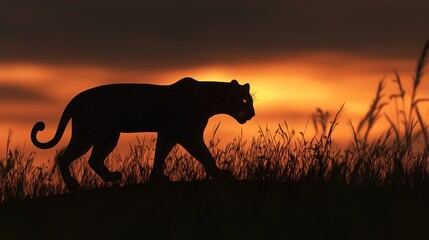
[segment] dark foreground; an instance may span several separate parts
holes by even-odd
[[[316,183],[222,182],[209,181],[207,182],[179,182],[160,185],[144,185],[92,190],[38,199],[11,202],[0,205],[0,239],[164,239],[429,239],[429,194],[424,192],[387,188],[355,188]]]

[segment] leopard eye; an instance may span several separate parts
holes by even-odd
[[[246,99],[242,99],[242,102],[245,104],[247,104],[248,100]]]

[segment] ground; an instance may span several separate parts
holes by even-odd
[[[421,192],[395,188],[360,188],[312,182],[303,183],[291,182],[282,183],[266,182],[228,182],[203,181],[199,182],[173,182],[160,185],[147,184],[105,189],[98,189],[28,200],[23,200],[4,203],[0,206],[0,233],[3,239],[25,239],[38,237],[38,239],[112,239],[118,238],[160,239],[426,239],[429,233],[429,194]]]

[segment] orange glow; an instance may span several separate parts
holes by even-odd
[[[239,135],[242,130],[246,138],[257,134],[258,125],[265,127],[267,125],[275,130],[277,124],[285,121],[297,131],[303,131],[312,113],[319,107],[332,113],[336,112],[344,102],[346,109],[337,133],[338,139],[350,139],[350,130],[345,121],[350,119],[356,125],[366,112],[375,94],[378,81],[386,77],[386,96],[396,92],[396,86],[391,82],[395,68],[403,78],[404,85],[409,87],[416,60],[398,59],[382,60],[361,58],[332,53],[316,53],[311,55],[293,56],[287,59],[274,59],[269,62],[252,62],[223,65],[203,66],[184,69],[171,69],[160,71],[147,71],[119,69],[108,69],[85,66],[50,66],[31,64],[0,64],[0,84],[9,84],[30,89],[50,98],[50,102],[38,103],[21,102],[13,103],[0,103],[1,112],[0,117],[0,156],[1,156],[8,128],[12,128],[14,132],[12,145],[19,146],[25,144],[28,151],[35,151],[37,155],[46,156],[46,151],[53,158],[55,150],[49,151],[34,148],[30,140],[30,130],[37,121],[45,121],[47,128],[40,136],[41,140],[47,140],[52,137],[64,108],[74,95],[86,89],[103,84],[123,82],[135,82],[161,84],[170,84],[187,76],[203,81],[230,81],[236,78],[240,84],[250,83],[252,93],[256,94],[254,105],[256,112],[256,117],[244,125],[239,125],[231,117],[217,116],[210,120],[205,134],[209,137],[215,124],[222,121],[220,133],[223,143]],[[127,151],[129,142],[135,141],[135,135],[127,134],[120,142],[119,148]],[[69,137],[69,129],[61,142],[62,146],[66,145]],[[422,89],[429,89],[429,83],[423,83]],[[313,126],[307,126],[309,132]],[[423,91],[419,94],[429,94]],[[56,150],[62,147],[57,145]]]

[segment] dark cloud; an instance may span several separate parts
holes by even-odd
[[[165,67],[176,67],[214,63],[224,63],[247,60],[261,60],[306,52],[331,50],[377,57],[415,57],[429,34],[427,26],[429,26],[429,1],[416,0],[400,1],[379,0],[345,1],[339,0],[315,1],[311,2],[298,0],[288,1],[267,0],[249,1],[242,0],[236,1],[217,0],[207,1],[194,0],[98,1],[77,0],[73,1],[23,1],[16,0],[0,2],[0,61],[34,61],[47,63],[72,64],[91,64],[98,65],[148,68]]]
[[[42,94],[39,92],[18,86],[13,85],[9,84],[0,83],[0,104],[9,103],[34,103],[47,102],[51,100],[51,98]]]

